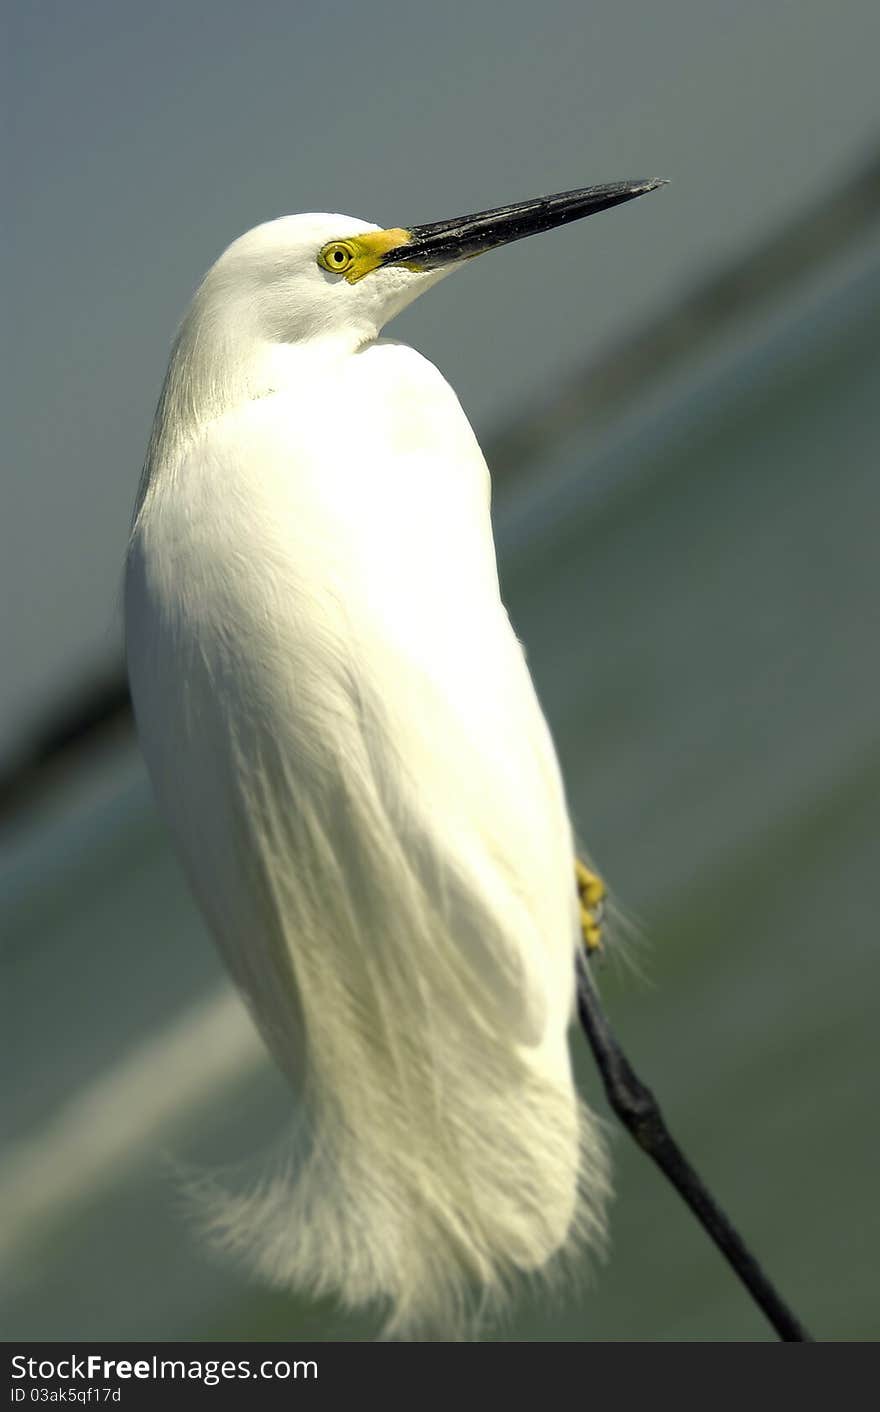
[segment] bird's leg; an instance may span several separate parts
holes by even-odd
[[[605,886],[601,879],[577,857],[575,863],[576,882],[580,903],[581,926],[584,943],[588,954],[594,954],[602,950],[601,930],[606,892]]]

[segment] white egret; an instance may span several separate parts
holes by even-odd
[[[339,1295],[348,1306],[383,1300],[392,1335],[458,1337],[524,1272],[550,1272],[561,1252],[601,1240],[609,1176],[597,1124],[574,1090],[567,1042],[577,945],[597,943],[600,883],[575,863],[572,832],[556,756],[522,653],[499,596],[485,460],[455,394],[434,366],[408,347],[379,337],[385,323],[464,260],[500,244],[580,218],[643,194],[661,183],[647,180],[592,187],[430,225],[384,229],[338,214],[300,214],[269,222],[236,239],[207,274],[180,327],[159,404],[129,543],[126,582],[127,659],[138,730],[157,796],[200,907],[270,1052],[298,1094],[293,1155],[271,1182],[250,1198],[227,1197],[215,1216],[227,1239],[273,1282]]]

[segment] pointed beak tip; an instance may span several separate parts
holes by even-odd
[[[639,197],[668,183],[666,178],[619,181],[540,197],[450,220],[380,232],[381,237],[404,237],[383,253],[381,264],[398,263],[417,272],[446,266],[474,256],[494,247],[589,216]]]

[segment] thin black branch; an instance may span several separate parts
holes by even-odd
[[[609,1104],[642,1149],[659,1166],[741,1280],[782,1341],[812,1341],[810,1335],[781,1298],[728,1219],[671,1136],[654,1095],[636,1075],[611,1030],[588,972],[585,959],[578,963],[578,1014],[600,1071]]]

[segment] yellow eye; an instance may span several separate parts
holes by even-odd
[[[351,267],[356,257],[356,253],[352,245],[344,241],[335,241],[329,243],[322,248],[318,256],[318,264],[323,268],[333,273],[344,273]]]

